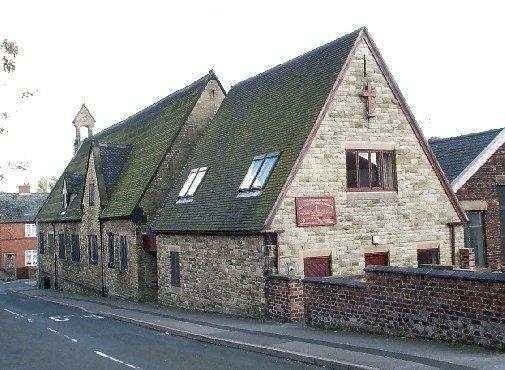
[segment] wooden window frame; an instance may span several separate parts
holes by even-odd
[[[97,235],[88,235],[88,261],[90,265],[98,265],[98,257],[99,253],[98,252],[98,240]],[[96,248],[96,259],[93,257],[95,257],[95,253],[94,252]]]
[[[79,234],[72,234],[71,237],[71,260],[74,262],[80,262],[81,258],[80,247],[80,238]]]
[[[178,251],[171,250],[169,253],[170,262],[171,280],[171,287],[180,288],[181,284],[180,263],[180,252]],[[174,269],[174,262],[178,263],[177,264],[177,269]]]
[[[61,233],[59,233],[58,236],[58,258],[61,259],[65,259],[66,257],[65,234]]]
[[[350,148],[345,150],[346,156],[346,187],[348,192],[371,192],[384,191],[386,192],[397,191],[396,155],[395,150],[366,149],[356,149]],[[369,187],[360,187],[359,154],[361,152],[368,152],[368,167]],[[347,182],[347,153],[354,152],[355,161],[356,187],[348,187]],[[384,153],[388,153],[392,154],[392,174],[393,178],[392,180],[393,186],[390,188],[386,188],[384,184]],[[382,186],[376,187],[372,187],[372,172],[370,164],[371,160],[371,153],[378,153],[379,162],[379,180]]]
[[[120,270],[127,270],[128,266],[128,241],[126,236],[122,235],[119,238],[120,243],[119,247],[119,258],[120,256],[119,264]]]
[[[90,206],[94,206],[94,199],[95,185],[94,183],[90,183],[89,185],[88,192],[88,205]]]
[[[440,263],[440,248],[436,247],[438,248],[433,248],[417,249],[417,259],[418,267],[420,267],[419,259],[419,255],[420,253],[424,253],[431,252],[429,253],[436,252],[436,263],[434,264],[439,265]]]
[[[113,233],[109,231],[108,236],[108,244],[107,242],[108,248],[108,267],[111,268],[115,268],[115,237]]]
[[[39,254],[45,254],[45,236],[44,232],[39,232],[39,250]]]

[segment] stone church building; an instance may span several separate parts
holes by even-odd
[[[75,154],[39,212],[37,218],[39,234],[39,266],[40,284],[58,289],[123,297],[136,300],[155,300],[157,296],[157,258],[152,236],[148,226],[170,188],[174,178],[184,164],[186,159],[224,98],[224,91],[213,71],[188,86],[166,97],[145,109],[95,135],[92,131],[94,119],[84,104],[73,122],[76,129]],[[88,137],[81,141],[80,128],[88,128]]]
[[[152,225],[156,238],[158,265],[158,299],[165,304],[237,314],[262,315],[265,305],[265,286],[269,273],[296,277],[361,275],[366,264],[413,266],[432,264],[455,265],[458,248],[463,247],[463,225],[467,218],[397,86],[367,30],[363,28],[233,86],[177,177]]]
[[[266,285],[270,275],[298,277],[362,275],[365,265],[390,265],[413,266],[432,264],[455,265],[459,247],[463,246],[463,224],[468,220],[367,30],[363,28],[233,86],[226,95],[213,72],[133,116],[81,141],[80,127],[92,130],[94,120],[84,105],[74,121],[76,132],[75,154],[38,215],[41,284],[67,290],[114,295],[137,300],[158,300],[165,304],[244,315],[264,315],[266,300]]]

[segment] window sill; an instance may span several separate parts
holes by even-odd
[[[237,198],[242,198],[257,197],[261,195],[263,191],[259,190],[252,190],[250,191],[241,191],[237,196]]]
[[[193,202],[193,197],[182,197],[177,200],[176,204],[182,204],[189,203]]]
[[[373,200],[380,199],[378,200],[387,199],[397,199],[398,195],[397,191],[353,191],[347,191],[346,194],[346,200]]]

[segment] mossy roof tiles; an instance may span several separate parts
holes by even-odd
[[[242,82],[231,88],[220,108],[195,149],[194,153],[170,191],[152,226],[155,231],[196,232],[258,231],[262,229],[269,214],[314,125],[319,114],[359,34],[358,30],[301,56]],[[280,158],[271,175],[261,196],[246,198],[237,198],[238,188],[254,156],[281,150]],[[176,204],[178,194],[191,169],[207,165],[208,171],[191,203]]]
[[[168,149],[176,137],[209,80],[217,79],[212,71],[205,76],[186,87],[173,93],[145,109],[95,135],[92,140],[103,143],[129,145],[130,153],[123,166],[122,174],[115,179],[116,183],[107,204],[101,214],[101,218],[120,218],[130,216],[135,208]],[[81,208],[84,183],[78,190],[77,196],[69,205],[63,215],[63,197],[62,193],[63,179],[62,175],[38,215],[38,220],[43,222],[58,221],[70,221],[79,220],[83,214]],[[85,173],[87,169],[88,158],[90,150],[90,140],[86,139],[68,165],[65,172],[70,173]]]

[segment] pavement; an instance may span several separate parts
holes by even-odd
[[[48,290],[34,289],[33,282],[3,283],[4,289],[37,305],[44,301],[63,306],[84,312],[88,315],[95,315],[138,326],[145,330],[153,329],[166,337],[177,338],[212,346],[257,355],[263,359],[269,357],[284,361],[291,360],[289,368],[297,366],[321,366],[344,369],[505,369],[505,353],[474,346],[436,341],[387,336],[374,335],[362,333],[316,329],[297,324],[271,322],[161,306],[154,304],[141,304],[119,299],[82,296]],[[275,366],[258,363],[255,368],[271,368]],[[235,364],[227,368],[244,367]],[[215,368],[214,363],[205,368]],[[275,363],[280,367],[285,363]]]

